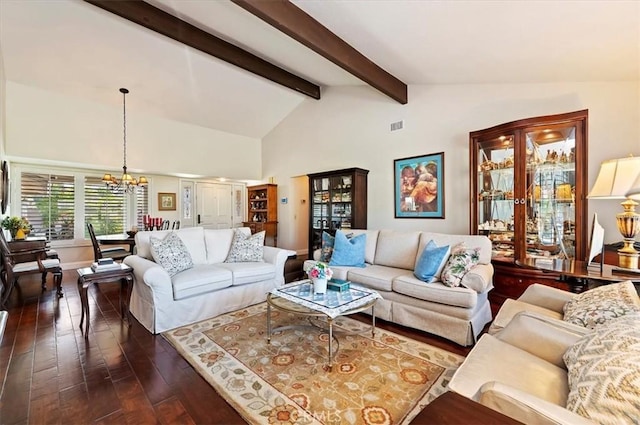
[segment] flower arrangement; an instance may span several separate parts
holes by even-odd
[[[0,223],[3,229],[9,230],[12,236],[15,236],[16,232],[19,230],[27,231],[24,233],[28,233],[31,229],[31,226],[29,222],[26,218],[22,217],[12,216],[5,216]]]
[[[333,273],[327,264],[320,262],[316,262],[312,267],[307,270],[308,276],[312,279],[330,279]]]

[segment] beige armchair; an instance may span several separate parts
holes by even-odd
[[[493,335],[503,329],[512,319],[517,314],[524,311],[543,317],[547,317],[553,319],[562,320],[564,315],[563,310],[565,304],[576,296],[577,294],[540,284],[533,284],[527,288],[523,294],[517,299],[508,299],[504,302],[494,320],[490,326],[488,333]]]
[[[555,320],[551,321],[526,311],[515,315],[504,329],[496,335],[483,335],[453,376],[449,384],[449,389],[526,424],[538,425],[561,424],[593,424],[593,422],[566,409],[569,390],[568,377],[562,356],[570,347],[591,330]]]
[[[575,294],[538,284],[531,285],[517,300],[506,300],[489,329],[489,334],[495,334],[505,327],[514,316],[520,312],[525,311],[548,320],[561,320],[572,323],[576,326],[593,328],[614,318],[626,315],[626,314],[640,312],[640,296],[631,280],[599,286],[579,294]]]

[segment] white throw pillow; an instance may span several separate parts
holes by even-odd
[[[266,232],[262,231],[250,236],[247,236],[236,229],[229,253],[225,261],[227,263],[250,262],[263,262],[264,240]]]
[[[171,232],[163,239],[156,238],[155,236],[150,236],[149,240],[150,244],[151,252],[154,261],[166,270],[171,277],[180,272],[189,269],[193,267],[193,262],[190,254],[182,240],[175,232]]]

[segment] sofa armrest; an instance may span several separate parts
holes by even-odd
[[[564,406],[557,405],[500,382],[492,381],[484,384],[479,390],[476,399],[482,404],[492,409],[502,413],[525,424],[553,424],[596,425],[592,421],[571,411],[567,410]]]
[[[525,311],[519,313],[508,323],[506,327],[495,335],[498,339],[551,363],[561,368],[566,369],[564,362],[562,358],[567,349],[577,342],[580,338],[591,331],[591,330],[562,322],[558,320],[546,318]]]
[[[518,299],[519,301],[538,306],[561,313],[563,313],[564,305],[577,295],[560,289],[536,283],[537,284],[530,285]]]
[[[159,265],[152,261],[137,255],[131,255],[125,258],[123,262],[134,269],[134,274],[137,284],[142,283],[150,287],[154,295],[154,298],[162,298],[169,297],[168,299],[173,299],[173,291],[171,278],[167,271]]]
[[[476,291],[478,293],[482,293],[493,288],[492,278],[493,280],[494,269],[492,264],[488,263],[489,264],[476,264],[464,275],[461,281],[461,285]]]
[[[278,287],[284,284],[284,267],[287,260],[291,255],[295,255],[297,253],[295,251],[287,250],[279,248],[268,246],[263,246],[263,260],[268,263],[274,264],[276,271],[276,286]]]

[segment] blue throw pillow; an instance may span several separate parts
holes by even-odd
[[[342,231],[337,231],[335,236],[334,249],[329,265],[332,266],[340,266],[365,267],[365,254],[366,234],[362,234],[349,239]]]
[[[439,248],[432,239],[425,247],[419,259],[413,274],[420,280],[429,283],[435,281],[440,275],[450,254],[450,246],[448,245]]]

